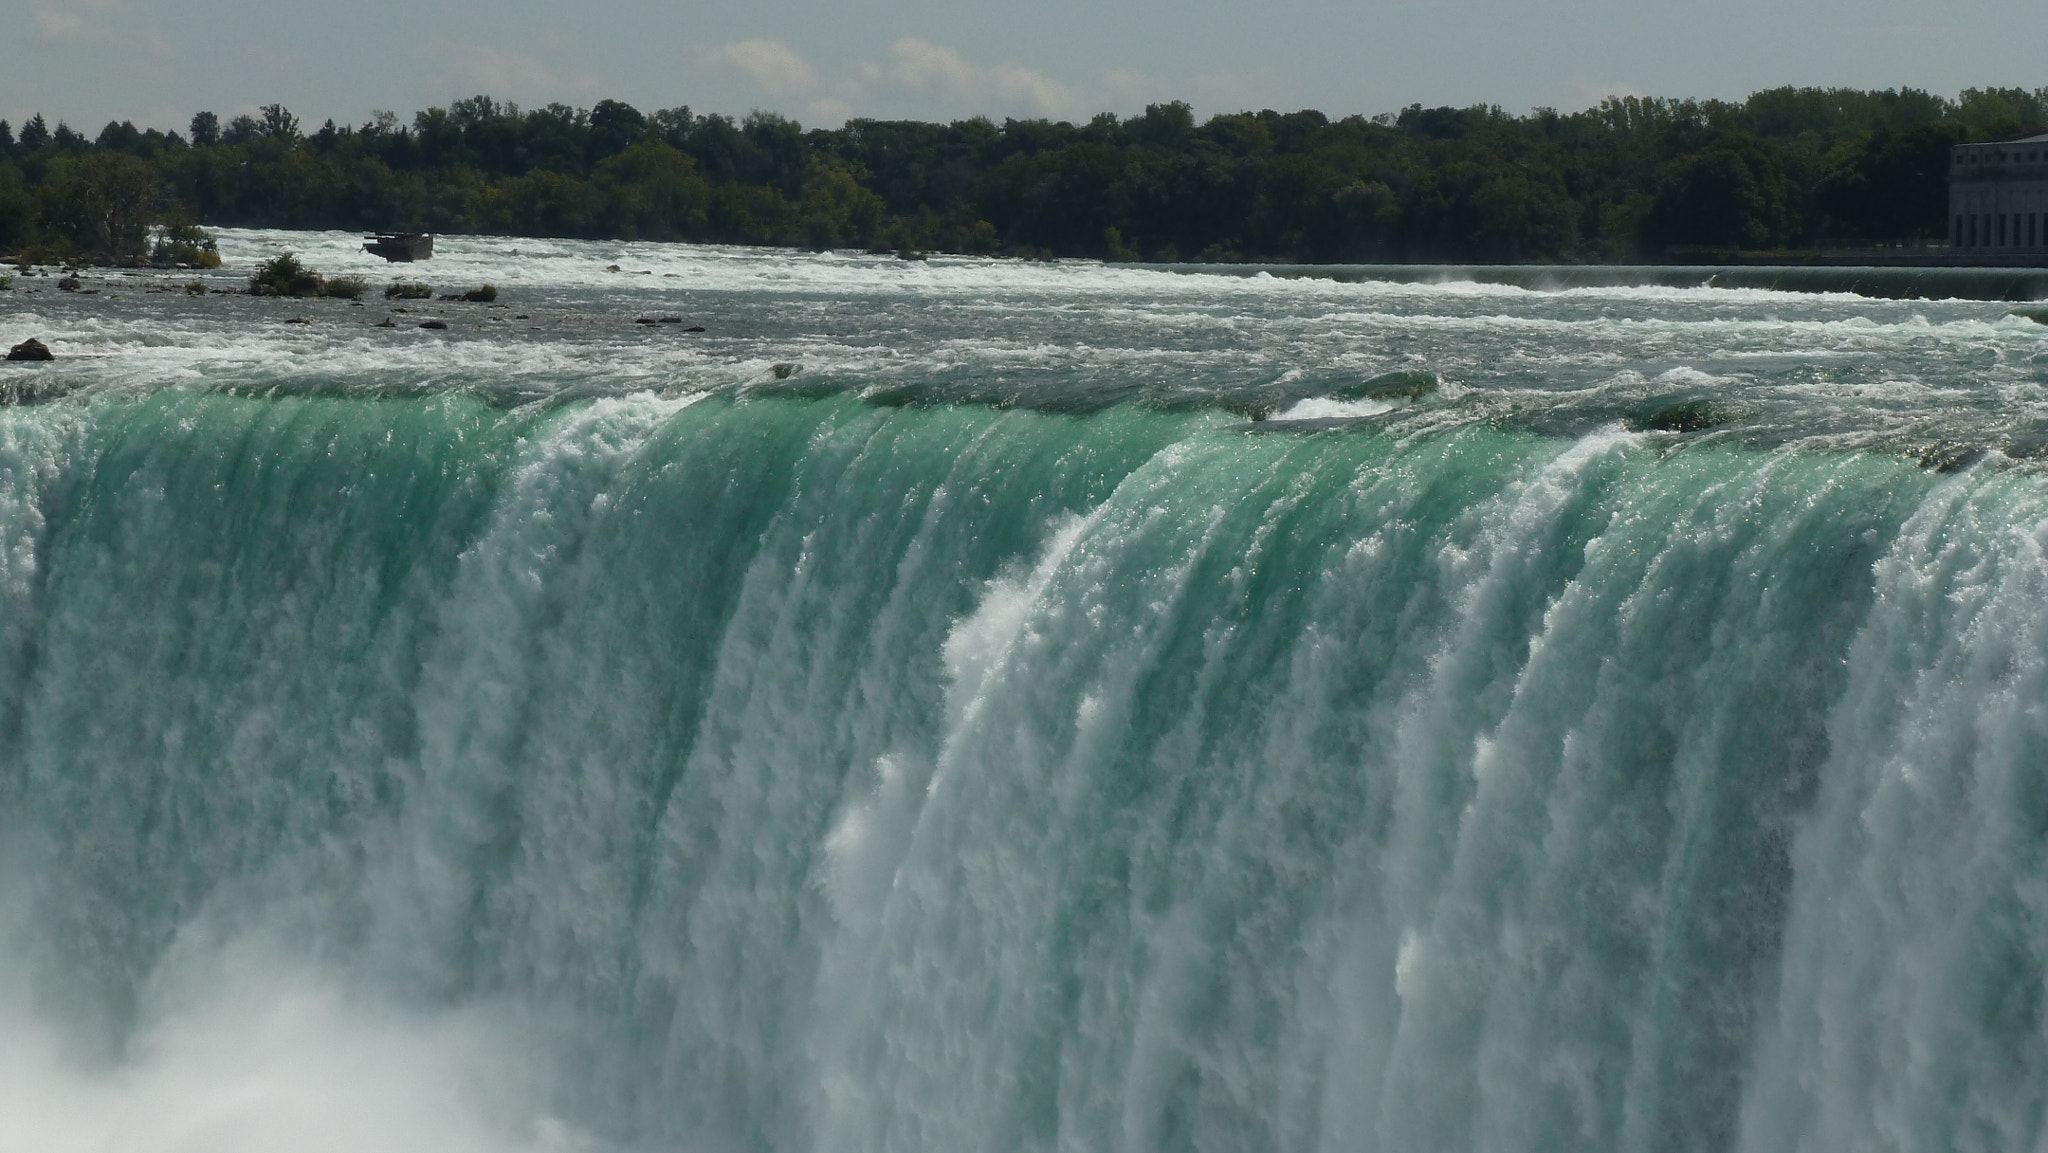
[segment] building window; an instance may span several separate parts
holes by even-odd
[[[2002,213],[1997,215],[1997,242],[1998,246],[2002,247],[2006,245],[2006,229],[2007,215]]]

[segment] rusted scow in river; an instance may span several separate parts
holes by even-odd
[[[433,238],[431,234],[408,233],[379,233],[365,238],[364,250],[392,262],[410,262],[429,259],[433,256]]]

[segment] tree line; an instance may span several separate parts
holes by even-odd
[[[1185,103],[1155,104],[1130,119],[1104,113],[1085,123],[975,118],[945,124],[855,119],[836,129],[810,129],[769,111],[737,119],[678,108],[645,113],[616,100],[525,109],[481,95],[417,113],[408,124],[386,111],[359,125],[305,127],[280,104],[228,120],[200,111],[182,134],[110,122],[93,138],[36,114],[18,129],[0,120],[0,251],[120,260],[189,255],[194,225],[475,233],[1156,260],[1348,262],[1605,262],[1679,259],[1705,251],[1796,250],[1834,241],[1905,243],[1944,236],[1948,148],[1958,142],[2019,136],[2048,128],[2048,89],[1971,89],[1952,99],[1909,88],[1874,91],[1782,87],[1737,102],[1615,97],[1583,112],[1511,115],[1496,106],[1407,108],[1397,114],[1333,119],[1318,111],[1229,113],[1198,122]]]

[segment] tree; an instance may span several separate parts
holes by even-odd
[[[197,147],[210,147],[220,143],[221,135],[221,127],[217,115],[210,111],[202,111],[193,115],[188,126],[192,146]]]
[[[157,217],[156,189],[149,165],[135,156],[105,150],[76,161],[60,161],[57,176],[44,191],[49,201],[43,217],[62,234],[93,257],[115,261],[140,258],[145,249],[149,227]]]
[[[35,217],[34,204],[23,185],[19,172],[11,165],[0,164],[0,251],[10,251],[18,248],[27,240]]]
[[[801,199],[805,243],[813,249],[822,250],[849,244],[865,246],[872,241],[878,228],[884,206],[881,197],[861,186],[855,174],[842,165],[814,158],[810,173],[804,182]]]
[[[95,142],[98,149],[137,152],[145,150],[144,135],[131,121],[114,122],[110,121],[102,130]]]
[[[608,196],[607,214],[613,226],[631,234],[669,238],[701,236],[708,202],[708,191],[689,157],[665,143],[639,143],[599,163],[593,180]]]
[[[518,106],[509,102],[501,106],[489,96],[482,94],[453,102],[449,110],[450,117],[459,128],[468,129],[503,118],[517,119],[519,115]]]
[[[1162,149],[1181,148],[1194,137],[1196,131],[1191,108],[1186,102],[1174,101],[1169,103],[1147,105],[1142,116],[1123,125],[1125,133],[1131,138],[1143,144]]]
[[[289,144],[298,142],[301,138],[299,120],[280,104],[275,103],[262,106],[259,110],[262,115],[257,122],[256,133],[264,139],[283,142]]]
[[[749,158],[744,170],[748,182],[770,184],[783,193],[800,195],[803,181],[809,175],[811,150],[799,123],[776,114],[757,110],[751,113],[741,122],[741,134],[748,147],[743,153]]]
[[[1887,129],[1866,135],[1830,154],[1827,170],[1816,188],[1816,202],[1828,218],[1827,226],[1837,235],[1886,240],[1945,236],[1950,150],[1963,139],[1964,129],[1959,125],[1925,124],[1898,131]]]
[[[37,112],[24,124],[20,136],[20,147],[27,152],[39,151],[50,143],[50,134],[43,116]]]
[[[1954,118],[1966,127],[1972,140],[1990,140],[2019,136],[2040,131],[2048,121],[2048,90],[2032,91],[2016,88],[1996,88],[1983,90],[1973,88],[1963,91],[1957,102]]]
[[[1778,162],[1764,142],[1747,132],[1715,131],[1704,148],[1681,157],[1667,166],[1651,214],[1651,226],[1656,239],[1667,245],[1701,245],[1760,250],[1784,241],[1789,233],[1791,190]]]
[[[549,170],[540,170],[506,182],[503,186],[501,216],[493,226],[539,236],[576,236],[588,234],[598,214],[598,194],[588,182]]]
[[[646,128],[645,117],[630,105],[615,100],[603,100],[590,110],[588,121],[589,131],[588,162],[593,164],[607,157],[618,154],[640,139]]]

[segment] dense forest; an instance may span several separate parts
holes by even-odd
[[[1949,146],[2040,131],[2048,124],[2048,89],[1969,90],[1952,100],[1922,91],[1779,88],[1735,102],[1616,97],[1580,113],[1412,106],[1394,115],[1332,119],[1318,111],[1233,113],[1198,123],[1185,103],[1155,104],[1133,119],[1103,113],[1084,125],[1041,120],[851,121],[836,129],[809,129],[771,112],[735,119],[681,108],[645,113],[619,102],[525,109],[481,95],[417,113],[409,125],[382,111],[366,124],[306,129],[279,104],[228,120],[200,111],[182,134],[110,122],[92,138],[37,114],[17,129],[0,120],[0,252],[111,260],[188,255],[196,224],[652,239],[1157,260],[1599,262],[1678,259],[1711,251],[1793,250],[1844,242],[1905,242],[1943,235]]]

